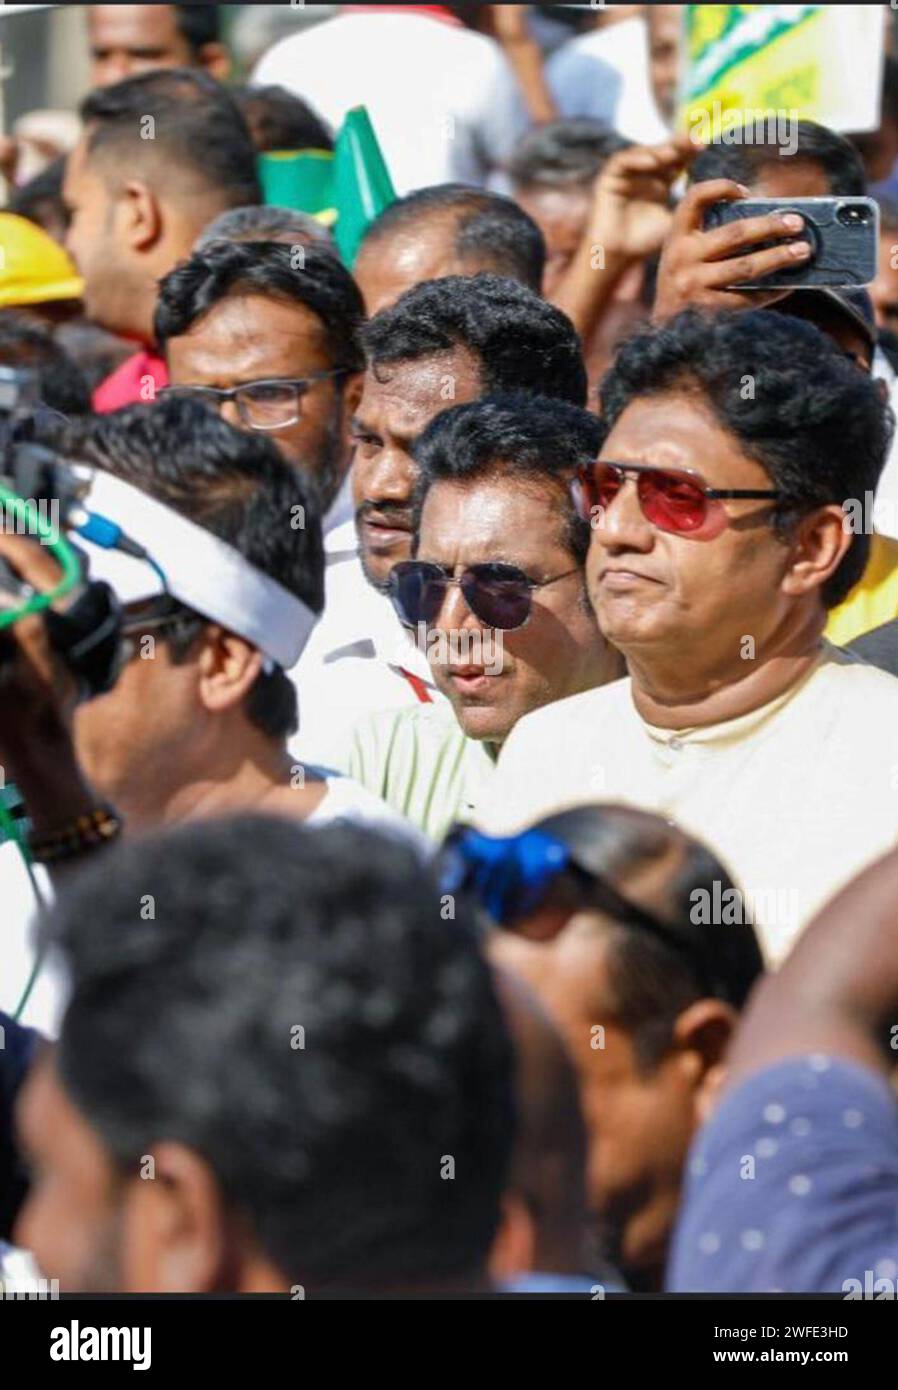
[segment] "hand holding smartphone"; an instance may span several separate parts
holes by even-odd
[[[760,290],[826,287],[840,288],[864,285],[875,279],[879,232],[879,211],[871,198],[830,196],[793,199],[743,198],[716,202],[705,210],[702,230],[711,231],[732,226],[741,244],[732,251],[743,263],[747,252],[754,255],[793,243],[807,242],[809,250],[793,263],[747,278],[738,272],[725,288],[735,290]],[[800,220],[786,224],[796,232],[785,243],[781,235],[771,239],[768,224],[761,220],[775,216],[784,221],[788,216]],[[756,232],[759,239],[750,240]]]

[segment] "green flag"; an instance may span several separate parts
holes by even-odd
[[[338,212],[335,234],[341,256],[347,266],[352,267],[362,237],[369,224],[397,197],[378,142],[366,109],[358,106],[349,111],[337,136],[334,154],[334,202]]]

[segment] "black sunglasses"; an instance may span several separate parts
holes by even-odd
[[[400,620],[406,626],[415,628],[422,622],[429,627],[439,615],[450,587],[459,587],[470,611],[487,627],[508,631],[522,627],[528,620],[532,612],[533,592],[579,571],[579,566],[541,581],[531,580],[519,567],[502,562],[486,562],[469,565],[457,579],[444,568],[431,562],[411,560],[397,563],[391,571],[387,591]]]

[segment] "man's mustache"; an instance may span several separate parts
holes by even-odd
[[[371,501],[365,501],[356,509],[355,516],[356,525],[369,518],[375,516],[386,525],[390,526],[394,525],[402,529],[411,529],[412,511],[411,506],[398,506],[394,503]]]

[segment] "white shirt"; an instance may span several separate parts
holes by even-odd
[[[638,143],[653,144],[669,139],[670,132],[657,109],[651,86],[647,29],[644,19],[637,16],[571,39],[556,51],[546,65],[546,77],[560,114],[565,117],[591,117],[604,121],[624,136]]]
[[[366,106],[398,195],[419,187],[451,181],[483,185],[492,169],[508,156],[520,131],[499,117],[492,95],[513,81],[502,50],[492,39],[458,26],[419,14],[342,14],[278,42],[264,55],[253,73],[252,84],[279,84],[311,104],[337,132],[350,108]]]
[[[328,767],[346,766],[355,721],[372,712],[420,703],[423,693],[433,702],[445,699],[435,686],[425,654],[407,637],[388,599],[369,584],[362,571],[354,522],[351,518],[326,534],[325,608],[299,661],[289,674],[298,694],[299,728],[288,749],[298,762],[311,759]]]
[[[860,870],[898,842],[898,680],[825,643],[817,666],[785,694],[747,715],[712,726],[677,731],[650,726],[636,713],[629,678],[552,704],[523,718],[510,734],[478,810],[478,821],[489,833],[512,833],[559,809],[589,802],[623,802],[670,818],[716,852],[747,896],[768,961],[778,964],[810,917]]]

